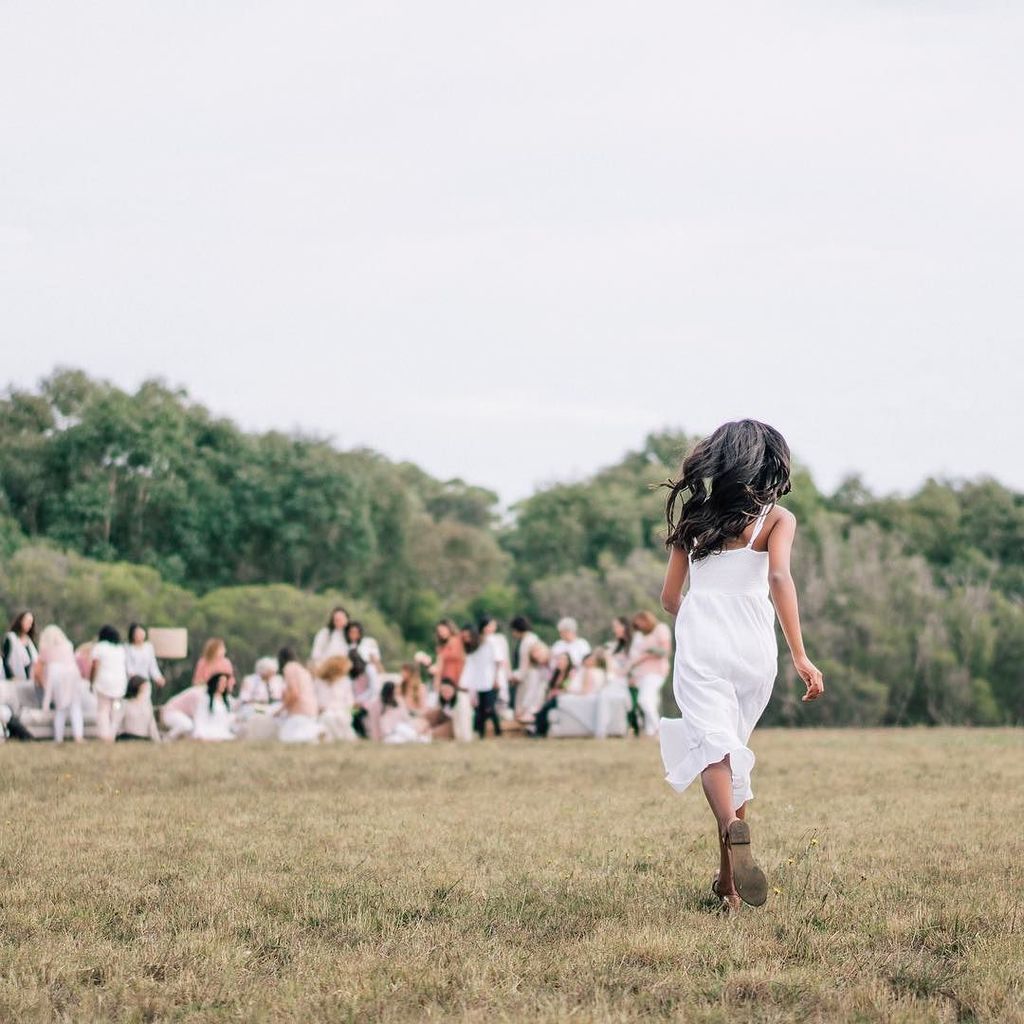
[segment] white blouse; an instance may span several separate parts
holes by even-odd
[[[349,646],[342,630],[323,628],[316,633],[312,646],[311,657],[312,662],[319,662],[333,656],[348,655]]]
[[[162,676],[157,662],[152,642],[146,641],[142,645],[130,644],[125,644],[126,664],[126,670],[128,677],[138,676],[153,683]]]
[[[99,665],[92,683],[96,693],[109,699],[119,699],[124,696],[127,686],[127,672],[125,651],[123,645],[101,641],[92,646],[91,659]]]

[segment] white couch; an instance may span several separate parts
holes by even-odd
[[[568,738],[593,737],[596,733],[599,710],[599,701],[603,701],[606,720],[606,735],[620,737],[626,735],[628,729],[627,714],[629,706],[628,693],[604,692],[587,696],[564,694],[559,696],[557,705],[549,714],[549,737]]]
[[[53,740],[54,713],[52,709],[43,709],[38,706],[41,692],[34,683],[10,680],[0,680],[0,704],[8,705],[35,740]],[[85,690],[83,700],[84,733],[87,738],[96,738],[96,699],[92,692]],[[70,715],[67,715],[65,727],[65,740],[72,739]]]

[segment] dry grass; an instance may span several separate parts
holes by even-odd
[[[706,893],[715,860],[713,831],[698,791],[678,797],[661,781],[656,746],[637,742],[510,741],[465,747],[284,749],[274,746],[71,747],[8,744],[0,748],[3,889],[0,910],[0,1018],[4,1021],[631,1021],[1023,1021],[1024,740],[1018,731],[762,732],[757,737],[755,839],[776,891],[766,907],[727,921],[712,914]]]

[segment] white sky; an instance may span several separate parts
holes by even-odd
[[[495,487],[507,500],[611,462],[663,425],[705,432],[723,419],[752,414],[776,424],[826,489],[855,468],[878,490],[908,490],[929,474],[991,474],[1024,488],[1021,429],[1024,200],[1024,9],[986,0],[751,4],[553,2],[200,2],[0,2],[0,379],[28,386],[62,362],[130,386],[157,374],[249,428],[298,427]]]

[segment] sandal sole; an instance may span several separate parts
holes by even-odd
[[[733,874],[736,891],[744,902],[752,906],[761,906],[767,901],[767,880],[764,873],[754,860],[751,849],[750,828],[744,820],[735,820],[729,827],[727,833],[727,841],[731,851]]]

